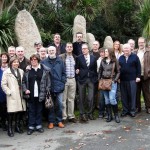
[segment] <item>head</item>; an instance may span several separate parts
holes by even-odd
[[[73,49],[73,44],[69,42],[66,44],[66,52],[68,53],[72,53]]]
[[[139,37],[138,40],[138,45],[139,49],[145,49],[146,43],[146,41],[144,37]]]
[[[122,52],[121,48],[120,43],[119,41],[115,41],[113,44],[113,47],[114,51],[118,51],[120,54]]]
[[[42,46],[43,48],[43,46],[42,42],[35,42],[34,44],[34,48],[35,48],[37,53],[39,53],[39,50]]]
[[[17,47],[16,48],[16,54],[17,56],[20,60],[24,58],[24,48],[21,46]]]
[[[61,38],[60,34],[56,33],[56,35],[55,33],[53,39],[54,43],[59,44],[60,44],[61,40]]]
[[[131,53],[131,47],[129,43],[127,43],[123,45],[123,51],[125,56],[129,56]]]
[[[78,42],[82,42],[83,40],[83,33],[81,32],[77,32],[76,35],[76,41]]]
[[[114,53],[113,49],[109,48],[110,49],[105,49],[105,58],[108,58],[113,61],[116,61],[115,53]]]
[[[9,63],[9,67],[14,69],[18,69],[19,65],[19,59],[15,56],[13,57],[11,57]]]
[[[89,53],[89,49],[87,44],[82,44],[82,51],[83,55],[88,55]]]
[[[30,60],[31,66],[36,67],[38,66],[40,62],[40,58],[38,54],[34,54],[30,56]]]
[[[132,52],[135,48],[135,41],[133,39],[129,39],[128,42],[129,46],[130,44],[131,50]]]
[[[92,47],[93,52],[98,52],[100,45],[99,41],[94,41],[93,44],[93,49]]]
[[[104,58],[105,54],[105,49],[104,48],[100,48],[99,51],[100,57],[103,58]]]
[[[56,57],[56,47],[52,46],[49,46],[48,49],[48,54],[51,59],[57,58]]]
[[[8,46],[8,53],[10,58],[14,56],[15,56],[16,51],[15,53],[15,47],[14,46],[10,46],[9,48]]]
[[[42,59],[46,58],[47,50],[45,47],[41,47],[39,50],[39,54],[41,59]]]
[[[2,63],[7,63],[8,64],[10,59],[8,53],[3,53],[0,55]]]

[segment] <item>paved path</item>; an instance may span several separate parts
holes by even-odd
[[[7,133],[0,130],[0,150],[57,150],[150,150],[150,116],[144,112],[140,113],[142,114],[138,114],[135,118],[126,117],[121,119],[121,123],[119,125],[113,121],[111,123],[107,123],[103,120],[98,119],[85,124],[78,123],[74,124],[68,123],[64,129],[60,129],[57,127],[51,130],[47,129],[45,123],[45,132],[41,134],[36,132],[29,136],[25,133],[20,135],[16,133],[13,138],[9,138],[6,134]]]

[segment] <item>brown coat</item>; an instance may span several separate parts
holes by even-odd
[[[7,112],[13,112],[24,111],[26,110],[26,106],[25,101],[22,97],[22,88],[21,91],[21,96],[20,93],[17,79],[16,78],[11,72],[10,68],[9,68],[5,71],[4,72],[2,77],[2,81],[1,83],[3,91],[6,93],[7,105]],[[21,76],[21,80],[22,82],[23,74],[23,70],[19,69],[19,71]]]

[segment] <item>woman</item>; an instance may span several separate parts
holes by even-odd
[[[31,65],[31,69],[26,72],[23,79],[23,90],[24,94],[29,96],[28,103],[28,118],[29,116],[28,123],[28,129],[27,134],[30,135],[35,131],[35,128],[38,132],[43,133],[44,131],[44,130],[42,126],[42,108],[43,106],[42,101],[46,100],[45,99],[47,90],[50,90],[50,84],[51,86],[50,79],[50,69],[40,63],[40,58],[37,54],[33,54],[30,58]]]
[[[0,56],[2,61],[1,68],[2,71],[5,71],[8,67],[9,61],[9,57],[8,53],[2,53]]]
[[[10,60],[9,64],[9,68],[5,71],[4,72],[2,77],[2,81],[1,83],[3,91],[6,93],[7,104],[8,120],[8,136],[13,137],[14,135],[12,127],[13,117],[15,113],[15,131],[19,133],[23,133],[23,131],[20,126],[20,112],[25,111],[26,109],[25,101],[23,100],[22,95],[22,86],[23,70],[19,69],[19,62],[18,58],[14,57],[13,56]]]
[[[112,77],[112,84],[111,89],[110,91],[106,90],[103,91],[104,96],[105,100],[105,102],[107,110],[108,117],[106,121],[109,122],[112,120],[112,116],[111,107],[113,110],[114,114],[116,123],[119,123],[120,121],[118,114],[118,108],[116,98],[117,83],[117,79],[118,81],[120,75],[118,63],[117,61],[114,53],[113,50],[109,49],[105,49],[105,56],[103,60],[102,59],[99,71],[99,79],[111,79]]]

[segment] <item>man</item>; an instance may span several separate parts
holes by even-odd
[[[83,34],[81,32],[77,32],[76,35],[76,42],[73,43],[73,52],[76,56],[80,56],[78,55],[82,54],[82,44],[86,43],[84,42],[83,41]]]
[[[10,58],[14,56],[15,56],[16,52],[16,50],[14,46],[10,46],[9,48],[8,46],[8,53]]]
[[[131,48],[129,44],[124,44],[123,46],[123,50],[124,54],[119,58],[120,72],[120,84],[121,92],[122,102],[123,110],[121,116],[123,117],[129,114],[131,117],[135,117],[136,107],[136,96],[137,82],[141,81],[140,80],[141,71],[141,67],[139,59],[136,54],[132,53],[131,52]]]
[[[100,55],[99,51],[100,45],[99,41],[94,41],[93,44],[93,46],[91,54],[95,56],[97,60],[99,59]]]
[[[139,57],[141,65],[141,80],[137,85],[137,100],[136,98],[137,106],[137,111],[140,112],[141,110],[141,91],[142,91],[144,99],[146,111],[149,115],[150,113],[150,92],[149,88],[150,84],[150,49],[148,48],[146,48],[146,42],[144,37],[140,37],[138,40],[138,45],[137,56]]]
[[[131,52],[134,52],[135,50],[135,41],[133,39],[129,39],[128,41],[128,45],[129,44],[131,48]]]
[[[65,44],[61,43],[61,38],[60,34],[56,33],[55,35],[54,33],[53,43],[49,45],[57,47],[56,48],[56,54],[59,55],[65,53],[66,50],[65,49],[66,45],[65,47]]]
[[[48,55],[47,54],[47,49],[45,47],[41,47],[39,50],[40,61],[41,60],[42,60],[46,59]]]
[[[43,46],[42,42],[35,42],[34,45],[35,51],[36,49],[36,54],[39,54],[39,50],[42,46],[43,48]]]
[[[74,110],[74,103],[76,91],[76,87],[75,72],[75,59],[76,59],[74,54],[72,54],[73,48],[73,47],[72,43],[67,43],[66,46],[66,53],[64,54],[58,55],[61,57],[65,64],[66,70],[66,74],[67,80],[65,85],[65,89],[63,93],[64,94],[63,97],[63,121],[66,122],[67,122],[67,118],[68,116],[69,122],[71,122],[75,123],[78,121],[75,119]]]
[[[78,77],[77,78],[78,82],[79,94],[79,102],[80,120],[82,122],[86,122],[89,120],[87,119],[93,120],[94,118],[92,112],[93,108],[94,90],[94,86],[97,80],[97,64],[95,56],[91,55],[89,55],[89,51],[88,46],[87,44],[83,44],[82,47],[82,52],[83,54],[77,57],[76,64],[76,73]],[[88,93],[88,94],[87,98],[86,96],[86,89]],[[87,112],[85,106],[87,103]]]
[[[29,64],[30,66],[30,61],[24,56],[25,52],[24,48],[20,46],[18,47],[16,47],[16,54],[19,59],[19,63],[20,61],[19,67],[23,70],[24,70],[25,73],[26,69],[26,68]]]
[[[64,124],[62,122],[62,105],[63,93],[65,86],[66,79],[65,66],[61,58],[56,55],[56,47],[52,46],[48,47],[48,58],[47,58],[40,62],[42,63],[51,69],[52,74],[51,75],[51,95],[54,102],[54,107],[49,110],[49,115],[48,119],[49,123],[48,128],[53,130],[55,122],[60,128],[64,128]]]

